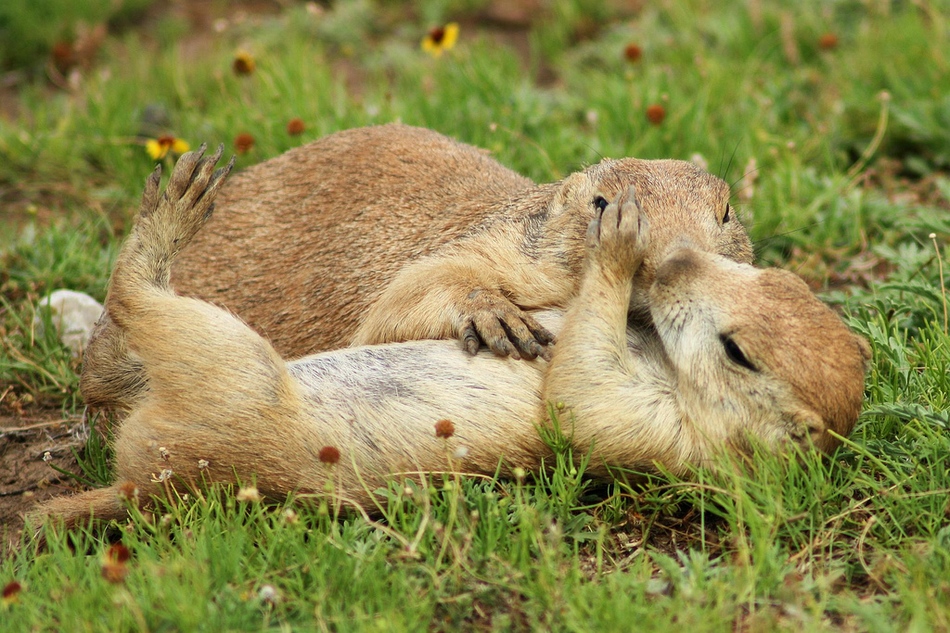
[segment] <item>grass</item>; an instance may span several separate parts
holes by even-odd
[[[776,0],[717,5],[701,2],[653,3],[634,13],[588,0],[551,0],[520,36],[485,26],[475,0],[419,3],[415,13],[405,3],[340,2],[317,18],[306,6],[289,5],[279,15],[232,22],[222,33],[197,37],[184,19],[161,12],[141,28],[116,29],[71,91],[56,90],[37,77],[17,86],[17,119],[0,118],[0,196],[6,217],[0,267],[0,394],[9,388],[1,406],[79,408],[75,363],[52,336],[36,337],[33,327],[35,301],[58,286],[84,290],[102,300],[109,267],[152,165],[143,138],[167,131],[190,142],[227,143],[244,131],[255,139],[238,166],[247,166],[338,129],[394,120],[423,125],[491,150],[500,161],[538,180],[554,180],[604,156],[700,158],[731,184],[762,264],[785,266],[805,276],[873,345],[866,406],[857,430],[832,459],[783,460],[761,455],[745,468],[727,464],[684,481],[658,476],[645,486],[593,487],[562,447],[551,472],[519,482],[443,477],[392,485],[380,518],[338,517],[325,505],[238,503],[232,490],[210,489],[176,501],[121,528],[54,535],[44,553],[27,546],[0,564],[0,584],[16,580],[23,589],[0,607],[11,630],[476,629],[643,630],[950,630],[950,413],[950,347],[942,282],[950,233],[950,71],[946,43],[950,10],[942,3],[804,2],[791,9]],[[437,60],[422,54],[417,43],[430,25],[453,18],[463,24],[460,44]],[[101,573],[117,538],[131,553],[122,582],[110,583]],[[250,76],[235,76],[230,62],[238,49],[253,54],[258,69]],[[90,479],[101,481],[103,451],[91,446]],[[301,137],[287,134],[287,121],[298,116],[307,126]],[[647,120],[646,108],[660,104],[666,116],[658,126]],[[627,61],[623,49],[633,42],[643,51],[638,61]]]

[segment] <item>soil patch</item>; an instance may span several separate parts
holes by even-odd
[[[80,472],[73,450],[81,450],[89,434],[88,426],[80,416],[66,417],[58,412],[43,412],[28,416],[0,416],[0,532],[7,544],[17,536],[23,526],[22,515],[39,502],[78,489],[73,479],[57,471],[53,466],[72,472]]]

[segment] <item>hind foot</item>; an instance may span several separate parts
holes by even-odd
[[[223,145],[219,145],[214,155],[203,157],[206,147],[203,143],[198,150],[182,155],[176,164],[163,194],[159,197],[160,165],[148,178],[139,215],[137,231],[161,235],[168,241],[173,253],[180,251],[191,239],[211,216],[216,195],[233,167],[234,157],[222,168],[214,170],[223,153]]]

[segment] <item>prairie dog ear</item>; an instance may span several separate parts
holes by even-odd
[[[868,340],[861,336],[854,334],[854,338],[860,353],[865,362],[868,363],[872,357],[872,351]]]
[[[593,200],[593,182],[590,176],[586,172],[582,171],[573,173],[567,177],[560,181],[560,186],[557,193],[557,197],[562,203],[580,197],[591,197]]]
[[[832,451],[838,444],[838,440],[826,432],[828,428],[821,416],[815,412],[808,409],[800,409],[792,415],[794,426],[790,436],[797,442],[805,442],[806,438],[810,438],[814,446],[820,450],[827,453]]]

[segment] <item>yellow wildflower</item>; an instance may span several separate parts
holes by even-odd
[[[189,151],[190,147],[187,142],[171,135],[164,135],[154,139],[149,139],[146,143],[145,148],[150,157],[154,160],[161,160],[167,155],[169,151],[179,155]]]
[[[459,25],[453,22],[445,25],[432,28],[424,38],[421,43],[421,48],[434,57],[440,57],[444,52],[453,48],[457,40],[459,32]]]
[[[235,56],[232,63],[232,70],[237,75],[252,75],[256,68],[256,63],[254,58],[247,51],[239,51]]]

